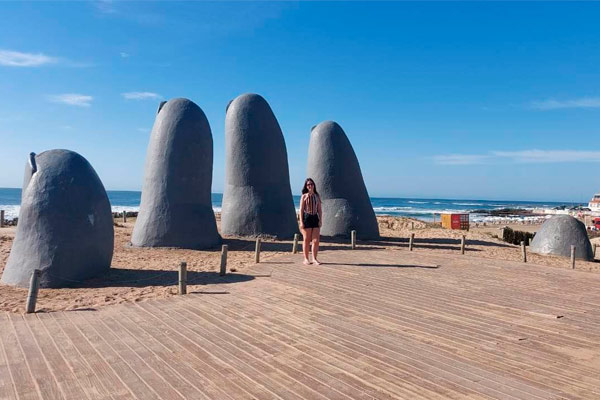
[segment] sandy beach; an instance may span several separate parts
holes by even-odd
[[[115,248],[111,271],[104,277],[81,282],[72,288],[58,289],[40,289],[38,301],[38,311],[52,311],[94,308],[127,302],[135,302],[149,299],[170,297],[177,294],[178,264],[186,260],[188,267],[189,292],[199,291],[203,286],[219,279],[218,272],[221,257],[220,250],[200,251],[173,249],[132,248],[128,246],[135,220],[130,218],[126,224],[116,220],[115,231]],[[522,259],[520,247],[505,243],[495,237],[501,235],[499,225],[475,227],[468,232],[447,230],[432,224],[408,218],[379,216],[378,220],[382,238],[378,241],[358,243],[362,248],[396,250],[400,259],[403,251],[408,251],[408,238],[411,233],[415,234],[415,252],[436,254],[459,253],[461,235],[465,233],[467,242],[465,261],[474,264],[481,263],[481,258],[518,261]],[[229,246],[228,270],[242,275],[248,267],[254,265],[254,239],[225,237],[223,242]],[[23,312],[28,289],[0,285],[0,311]],[[275,256],[291,252],[292,241],[263,240],[261,256],[261,261],[266,263]],[[6,263],[17,227],[5,227],[0,230],[0,274]],[[570,268],[570,260],[566,258],[539,255],[528,253],[528,262],[554,268]],[[321,245],[322,254],[321,259],[325,261],[335,260],[335,250],[350,248],[348,241],[326,240]],[[577,270],[600,272],[600,263],[577,261]],[[540,225],[525,225],[513,224],[512,229],[535,231]],[[591,241],[599,243],[600,237]]]

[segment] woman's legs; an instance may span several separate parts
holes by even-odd
[[[308,228],[306,229],[301,229],[301,231],[303,235],[303,249],[304,259],[303,263],[306,264],[310,264],[309,257],[309,249],[312,236],[312,230],[314,229]]]
[[[320,263],[317,258],[320,240],[320,228],[314,228],[311,237],[312,235],[312,250],[313,260],[316,265],[319,265]]]

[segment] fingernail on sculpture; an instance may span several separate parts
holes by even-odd
[[[258,236],[262,235],[280,238],[289,238],[299,231],[289,178],[288,161],[286,147],[281,129],[270,107],[264,98],[256,94],[244,94],[233,100],[227,107],[225,127],[226,151],[226,181],[222,204],[222,217],[221,226],[223,234],[239,236]]]
[[[40,287],[56,288],[76,285],[87,279],[99,276],[107,272],[110,268],[114,246],[114,229],[110,203],[103,185],[93,168],[85,158],[75,152],[67,150],[49,150],[36,155],[32,152],[26,166],[19,220],[15,237],[9,257],[2,276],[2,282],[6,284],[28,287],[33,270],[41,269]]]
[[[365,239],[376,239],[380,237],[378,225],[363,178],[358,160],[350,142],[340,125],[332,121],[325,121],[312,128],[309,146],[307,176],[314,180],[322,201],[323,220],[321,234],[325,236],[348,236],[352,230],[356,230],[358,238]]]
[[[182,98],[176,98],[160,104],[152,131],[147,153],[144,181],[139,212],[132,235],[132,245],[142,247],[170,247],[194,249],[203,249],[215,247],[221,243],[212,206],[211,194],[213,159],[213,143],[211,130],[204,112],[192,101]]]
[[[572,245],[576,245],[575,258],[591,261],[594,259],[593,251],[584,223],[569,215],[556,215],[546,221],[535,235],[530,247],[530,251],[534,253],[556,255],[570,258]]]

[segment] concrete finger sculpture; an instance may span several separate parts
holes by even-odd
[[[226,180],[222,205],[222,219],[221,226],[223,234],[241,236],[258,236],[263,235],[281,238],[289,238],[299,231],[289,179],[288,161],[286,147],[281,129],[270,107],[264,98],[256,94],[244,94],[233,100],[227,107],[225,127],[226,151]]]
[[[573,217],[568,215],[556,215],[546,221],[535,235],[530,247],[530,251],[535,253],[556,255],[566,257],[570,257],[571,253],[571,245],[576,245],[575,257],[581,259],[591,261],[594,259],[592,247],[586,231],[585,225],[580,221]]]
[[[362,175],[358,160],[351,144],[341,126],[332,121],[325,121],[312,128],[309,146],[307,176],[314,180],[322,201],[323,218],[321,232],[325,236],[348,236],[352,230],[356,230],[358,238],[365,239],[376,239],[380,238],[378,225]]]
[[[37,269],[41,269],[40,286],[54,288],[72,286],[81,281],[104,274],[110,269],[114,246],[114,229],[110,203],[103,185],[93,168],[83,156],[68,150],[49,150],[36,155],[32,153],[26,166],[19,220],[13,246],[2,276],[2,283],[24,287],[28,286],[32,272]]]
[[[132,236],[132,245],[143,247],[172,247],[194,249],[203,249],[215,247],[221,243],[212,206],[211,194],[213,159],[213,143],[211,130],[204,112],[194,103],[188,99],[178,98],[161,104],[154,124],[147,152],[144,181],[139,212]]]

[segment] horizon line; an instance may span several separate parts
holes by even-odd
[[[469,200],[476,201],[485,201],[508,202],[518,202],[541,203],[545,202],[573,204],[587,204],[587,202],[583,202],[560,200],[520,200],[498,199],[456,198],[432,197],[400,197],[378,196],[373,196],[369,195],[369,199],[398,199],[421,200],[438,200],[465,201]],[[130,192],[141,193],[141,190],[106,189],[107,192]],[[2,189],[22,190],[22,188],[18,188],[0,187]],[[224,195],[220,192],[211,192],[211,195],[215,194]],[[299,196],[301,195],[292,193],[293,196]]]

